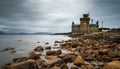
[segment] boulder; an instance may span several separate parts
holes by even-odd
[[[102,61],[107,62],[113,61],[112,60],[112,58],[107,56],[103,56],[101,57]]]
[[[9,50],[15,50],[15,48],[11,47],[10,46]]]
[[[49,42],[44,43],[47,44],[49,44]]]
[[[77,56],[73,62],[73,64],[77,66],[82,66],[80,65],[84,63],[84,62],[83,58],[81,56]]]
[[[39,41],[36,43],[41,43]]]
[[[16,53],[16,50],[12,50],[14,51],[11,51],[11,53]]]
[[[10,69],[38,69],[38,67],[35,61],[31,59],[28,60],[23,62],[22,62],[10,65]]]
[[[44,62],[44,60],[38,59],[34,61],[39,65],[42,65],[42,62]]]
[[[60,41],[56,41],[53,43],[64,43],[64,40]]]
[[[6,48],[2,49],[4,50],[0,50],[0,52],[4,52],[10,50],[14,50],[16,48],[10,47]]]
[[[29,55],[28,59],[29,58],[30,59],[34,59],[35,60],[40,59],[40,55],[42,54],[35,52],[30,52]]]
[[[56,46],[51,48],[55,49],[59,49],[61,47],[59,46]]]
[[[72,44],[72,48],[77,48],[75,47],[80,46],[80,43],[78,42],[73,42]]]
[[[61,65],[60,68],[63,69],[69,69],[67,65],[65,63]]]
[[[56,44],[55,42],[54,46],[58,46],[57,42]]]
[[[73,52],[76,51],[76,48],[69,48],[69,50]]]
[[[62,54],[62,51],[60,50],[56,50],[58,51],[48,51],[47,50],[46,55],[58,55]]]
[[[69,69],[79,69],[79,67],[75,66],[71,66],[71,68]]]
[[[49,68],[52,69],[62,69],[59,67],[51,67],[53,68]]]
[[[29,58],[25,57],[22,57],[18,58],[14,58],[13,61],[15,63],[23,62],[27,60]]]
[[[61,50],[57,50],[56,52],[55,50],[55,55],[59,55],[63,53],[62,52]]]
[[[61,59],[53,56],[54,57],[50,56],[52,57],[49,57],[49,59],[41,64],[43,64],[43,66],[49,67],[53,67],[57,62],[61,61]],[[47,58],[48,58],[48,57],[47,56]]]
[[[52,55],[56,54],[55,53],[55,51],[47,51],[46,54],[47,56]]]
[[[7,63],[4,65],[0,66],[0,69],[10,69],[10,67],[11,63]]]
[[[51,46],[49,46],[44,49],[51,49]]]
[[[65,63],[72,63],[76,56],[74,55],[67,55],[67,54],[61,59],[63,59]]]
[[[109,52],[108,50],[108,55],[109,57],[113,57],[113,58],[117,56],[118,52],[116,51],[114,51],[110,50]]]
[[[44,62],[43,63],[44,66],[50,66],[48,67],[52,66],[58,62],[62,60],[59,58],[56,57],[58,56],[46,56],[44,57],[48,60]]]
[[[120,61],[113,61],[108,63],[102,68],[105,69],[120,69]]]
[[[84,64],[86,65],[82,65],[81,68],[82,69],[94,69],[94,66],[91,64]]]
[[[34,50],[35,51],[43,51],[45,49],[41,46],[37,46]]]
[[[50,60],[54,60],[58,59],[57,56],[45,56],[46,59]]]
[[[85,58],[84,59],[84,60],[89,61],[94,61],[94,57],[93,59],[92,55],[90,55]]]

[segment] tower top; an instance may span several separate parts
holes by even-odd
[[[72,20],[72,25],[74,25],[74,22]]]
[[[89,18],[89,14],[83,14],[83,18]]]

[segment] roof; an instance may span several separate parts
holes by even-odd
[[[91,24],[88,26],[98,26],[95,24]]]

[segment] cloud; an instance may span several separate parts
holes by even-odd
[[[120,13],[119,5],[120,1],[118,0],[82,0],[1,0],[0,5],[0,30],[5,30],[2,28],[8,29],[10,29],[5,31],[14,32],[50,32],[67,32],[71,31],[71,23],[73,20],[76,24],[80,24],[79,19],[83,15],[81,14],[90,12],[90,17],[94,19],[94,22],[98,20],[100,20],[100,27],[101,25],[101,21],[104,21],[104,26],[109,27],[120,27],[120,23],[119,25],[120,19],[119,21],[120,16],[118,15],[120,15],[119,11]]]

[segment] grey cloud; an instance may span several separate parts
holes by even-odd
[[[103,21],[110,24],[107,26],[107,24],[104,26],[110,27],[112,26],[114,22],[112,21],[114,20],[116,21],[116,25],[113,26],[115,27],[119,27],[118,21],[119,22],[120,15],[119,11],[120,12],[119,6],[120,1],[118,0],[1,0],[0,3],[0,25],[2,28],[6,28],[11,29],[8,31],[17,31],[18,29],[18,32],[24,31],[27,32],[34,32],[39,31],[37,32],[43,31],[60,32],[71,31],[71,22],[74,21],[75,21],[75,23],[79,24],[79,18],[83,16],[82,15],[83,13],[87,13],[89,11],[92,18],[94,18],[95,22],[97,20]]]
[[[96,9],[100,11],[97,12],[101,11],[100,12],[105,14],[102,15],[109,15],[120,14],[120,6],[119,8],[120,4],[120,0],[95,0],[94,3],[96,6],[95,10]]]

